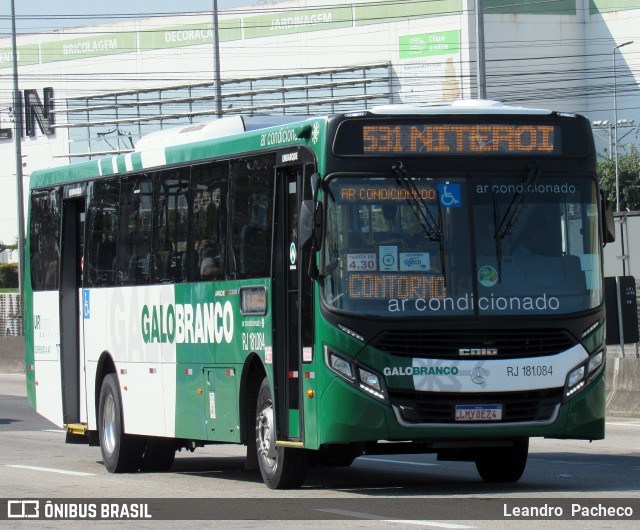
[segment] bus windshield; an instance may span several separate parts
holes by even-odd
[[[602,300],[599,250],[601,245],[597,220],[598,197],[595,181],[588,177],[548,175],[534,169],[521,174],[421,175],[410,175],[396,167],[390,177],[355,178],[347,175],[334,176],[328,183],[326,238],[323,259],[323,294],[325,303],[333,309],[379,317],[548,315],[573,313],[598,307]]]

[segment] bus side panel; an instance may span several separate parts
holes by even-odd
[[[160,310],[161,304],[173,304],[174,296],[173,285],[149,287],[130,287],[94,289],[89,291],[90,309],[88,318],[85,309],[84,330],[87,361],[97,362],[105,351],[112,356],[115,365],[122,398],[125,429],[127,433],[161,436],[174,436],[175,383],[164,388],[168,378],[175,380],[175,346],[167,342],[163,319]],[[89,400],[93,396],[89,386]]]
[[[253,287],[264,285],[269,289],[265,279],[252,279],[245,282],[205,282],[194,284],[176,285],[175,313],[192,314],[192,324],[187,332],[186,318],[175,326],[183,329],[175,336],[177,361],[176,378],[175,435],[180,438],[201,439],[235,442],[240,442],[239,426],[240,421],[239,398],[242,369],[246,356],[253,352],[265,359],[265,349],[272,346],[270,313],[242,316],[240,307],[241,289],[244,284]]]
[[[57,291],[42,291],[33,293],[33,307],[39,308],[33,315],[33,337],[36,411],[49,420],[59,426],[63,427],[62,393],[60,351],[60,339],[59,296]]]

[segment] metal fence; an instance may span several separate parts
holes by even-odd
[[[24,335],[23,315],[23,306],[21,298],[18,293],[2,293],[0,296],[0,336],[20,336]]]
[[[194,121],[216,116],[216,92],[214,83],[197,83],[94,94],[54,100],[55,109],[51,112],[57,118],[53,129],[67,129],[70,141],[68,157],[70,161],[81,161],[103,156],[132,152],[135,144],[142,136],[161,129],[194,123]],[[300,72],[284,75],[222,80],[221,85],[221,115],[284,115],[288,114],[307,115],[321,115],[363,109],[392,102],[392,69],[390,63],[385,62]]]

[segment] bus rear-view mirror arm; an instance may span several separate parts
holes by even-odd
[[[311,200],[304,200],[301,204],[300,209],[298,234],[299,238],[299,246],[302,251],[310,251],[310,256],[309,275],[312,279],[316,279],[318,275],[316,263],[316,250],[320,247],[322,231],[322,221],[323,215],[322,204]]]

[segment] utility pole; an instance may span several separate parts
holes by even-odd
[[[477,68],[478,99],[486,99],[486,83],[485,60],[484,18],[484,4],[483,0],[476,0],[476,46]]]
[[[215,87],[216,93],[215,97],[216,103],[216,115],[218,118],[222,117],[222,104],[221,81],[220,54],[219,39],[219,33],[218,10],[217,0],[213,0],[213,31],[214,53],[214,67]]]
[[[14,122],[14,137],[16,165],[16,197],[17,203],[18,239],[18,265],[19,291],[20,299],[23,300],[24,292],[24,270],[25,248],[24,213],[23,194],[23,183],[21,142],[23,126],[22,121],[22,99],[19,91],[18,76],[18,61],[16,39],[16,31],[15,0],[11,0],[12,34],[13,76],[13,100]]]

